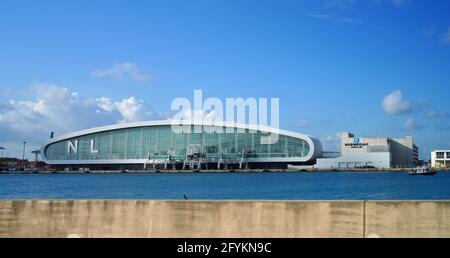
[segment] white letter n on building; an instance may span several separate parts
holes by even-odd
[[[73,153],[77,154],[78,146],[78,140],[76,140],[73,142],[69,140],[67,146],[67,153],[70,154],[71,154],[71,151],[73,151]]]

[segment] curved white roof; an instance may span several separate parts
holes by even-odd
[[[282,130],[270,127],[258,125],[252,125],[230,122],[204,122],[168,120],[161,120],[157,121],[146,121],[129,123],[117,124],[93,128],[70,133],[59,136],[52,139],[42,146],[41,151],[41,156],[46,163],[51,164],[53,162],[46,160],[45,151],[48,146],[54,143],[74,138],[97,133],[122,129],[145,127],[158,126],[185,125],[213,126],[224,127],[228,127],[253,130],[258,131],[297,138],[305,140],[310,145],[310,152],[307,156],[302,158],[298,162],[307,161],[318,156],[322,151],[322,147],[320,141],[310,136],[304,134]],[[58,164],[92,164],[103,163],[107,164],[126,163],[142,163],[146,160],[127,160],[129,161],[121,160],[85,160],[87,161],[78,160],[73,162],[69,161],[58,161]],[[285,159],[292,159],[290,158],[282,158]]]

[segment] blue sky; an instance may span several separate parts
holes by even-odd
[[[280,97],[280,127],[284,129],[307,133],[320,138],[327,149],[335,150],[337,141],[336,132],[349,130],[360,136],[414,136],[421,149],[422,158],[428,159],[430,149],[450,148],[450,16],[450,2],[446,0],[296,0],[125,1],[114,0],[74,1],[39,1],[3,0],[0,4],[0,145],[7,148],[3,155],[21,156],[21,141],[26,140],[32,149],[43,143],[52,129],[58,134],[99,125],[138,120],[159,119],[169,112],[172,99],[179,97],[192,98],[194,89],[202,89],[205,97],[270,97]]]

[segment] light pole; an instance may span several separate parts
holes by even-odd
[[[23,144],[23,153],[22,164],[24,171],[25,169],[25,151],[26,141],[24,141]]]

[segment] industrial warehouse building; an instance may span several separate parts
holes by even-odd
[[[339,134],[341,141],[341,153],[337,157],[329,158],[321,158],[317,160],[316,168],[321,169],[347,169],[370,168],[384,169],[397,168],[414,168],[418,163],[418,146],[413,142],[413,137],[409,136],[402,138],[376,137],[369,137],[365,138],[355,137],[351,132],[344,132]]]
[[[307,135],[265,127],[244,125],[232,123],[216,123],[209,125],[189,123],[182,126],[191,128],[190,132],[174,132],[171,121],[149,121],[100,127],[72,133],[54,138],[41,147],[41,156],[45,162],[56,167],[75,170],[82,169],[110,170],[123,169],[231,169],[258,168],[286,168],[290,165],[307,165],[312,166],[322,153],[322,147],[320,141]],[[266,140],[269,135],[277,140],[272,142]],[[198,127],[203,128],[198,132]]]

